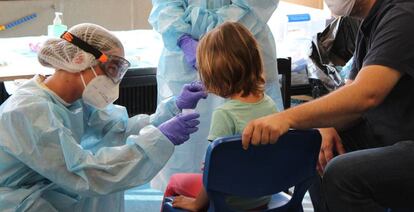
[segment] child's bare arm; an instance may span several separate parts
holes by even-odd
[[[196,198],[187,197],[182,195],[176,197],[173,202],[173,207],[179,208],[195,212],[207,211],[209,203],[208,195],[207,194],[204,188],[203,186],[200,192]]]
[[[195,201],[196,205],[201,206],[199,207],[201,211],[206,211],[208,209],[209,203],[209,199],[206,191],[204,187],[205,186],[203,186],[200,192],[196,198]]]

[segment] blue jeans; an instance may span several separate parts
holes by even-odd
[[[348,131],[340,133],[344,146],[348,153],[336,157],[329,162],[325,170],[323,178],[317,179],[310,189],[311,198],[316,212],[330,211],[333,212],[368,212],[387,211],[387,208],[414,208],[414,141],[402,141],[391,144],[376,144],[373,136],[369,135],[362,131],[363,127],[357,126]],[[414,210],[403,210],[406,211],[414,211]]]

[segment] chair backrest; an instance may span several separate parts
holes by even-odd
[[[281,192],[312,178],[316,175],[316,165],[321,143],[321,136],[317,130],[291,130],[279,138],[276,144],[261,146],[250,146],[248,150],[242,149],[240,136],[236,136],[217,139],[210,145],[207,151],[203,178],[203,182],[210,199],[210,208],[214,208],[213,211],[224,211],[219,209],[221,203],[216,203],[218,198],[214,196],[232,195],[251,197],[269,195]],[[309,184],[302,192],[299,202],[299,205]]]
[[[282,74],[281,85],[281,90],[283,101],[283,105],[286,109],[290,107],[291,101],[291,59],[290,57],[288,58],[278,58],[277,60],[278,72],[281,76]]]

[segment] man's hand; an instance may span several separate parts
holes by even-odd
[[[280,136],[284,134],[288,131],[290,127],[286,119],[282,117],[281,113],[271,115],[249,122],[245,128],[243,132],[242,138],[242,142],[243,148],[247,150],[250,144],[255,145],[262,145],[273,144],[277,141]]]
[[[329,161],[334,157],[334,152],[339,154],[340,155],[345,153],[345,150],[342,144],[341,138],[339,136],[335,128],[321,128],[319,130],[322,137],[322,142],[320,151],[319,155],[319,159],[317,167],[317,170],[321,176],[323,173],[324,169]]]

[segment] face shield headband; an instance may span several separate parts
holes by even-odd
[[[97,49],[91,45],[69,32],[67,31],[61,35],[61,38],[80,48],[80,49],[91,54],[100,62],[99,65],[100,67],[111,80],[115,83],[119,83],[123,77],[130,66],[130,63],[125,59],[121,57],[113,55],[107,55]]]

